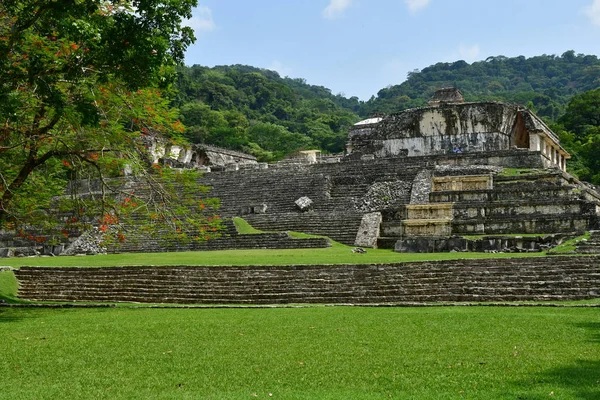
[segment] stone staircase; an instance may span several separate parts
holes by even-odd
[[[450,191],[432,192],[429,200],[433,202],[454,199],[454,218],[452,232],[457,235],[480,234],[490,235],[507,234],[550,234],[562,232],[583,232],[589,229],[596,219],[596,202],[584,198],[578,193],[579,187],[565,180],[561,172],[538,173],[516,176],[495,176],[491,187],[487,189],[462,191],[458,190]]]
[[[363,214],[351,210],[344,212],[325,212],[287,213],[256,215],[248,215],[244,217],[253,227],[262,230],[287,231],[293,231],[326,236],[334,240],[344,244],[353,245],[362,219]]]
[[[275,304],[308,303],[357,304],[413,302],[457,302],[558,301],[596,298],[600,296],[600,256],[561,256],[528,258],[438,261],[393,264],[352,265],[209,267],[194,267],[184,266],[162,267],[62,268],[24,267],[14,271],[19,283],[18,297],[25,300],[50,301],[128,302],[196,304]]]
[[[469,175],[441,176],[432,178],[432,189],[429,195],[429,203],[419,206],[423,211],[439,205],[441,209],[451,204],[451,215],[445,217],[449,222],[440,221],[436,227],[433,216],[428,226],[427,219],[410,221],[414,218],[403,219],[400,213],[385,213],[380,247],[392,247],[393,239],[423,242],[425,237],[430,237],[432,241],[453,236],[469,235],[546,234],[585,232],[597,224],[600,201],[596,194],[583,188],[582,185],[560,171],[556,170],[530,173],[517,176]],[[442,249],[447,243],[419,247]]]
[[[576,252],[582,254],[600,254],[600,231],[590,231],[590,239],[584,241],[580,241],[577,245]]]
[[[365,212],[357,210],[357,205],[362,204],[372,185],[378,182],[408,182],[406,191],[398,194],[397,202],[408,202],[410,198],[410,183],[423,165],[410,165],[402,160],[383,160],[361,161],[357,160],[328,164],[319,164],[274,168],[266,170],[227,171],[208,174],[198,183],[212,187],[207,195],[218,197],[221,202],[220,214],[227,216],[243,216],[250,224],[259,229],[267,231],[295,231],[328,236],[335,240],[348,245],[354,244],[362,216]],[[311,212],[302,212],[296,208],[295,201],[302,196],[308,196],[313,202]],[[254,212],[260,205],[266,206],[265,212]]]
[[[106,245],[107,253],[164,252],[189,251],[224,250],[274,249],[326,248],[331,246],[330,240],[326,238],[293,238],[286,232],[274,232],[247,234],[238,234],[232,219],[225,219],[223,225],[222,236],[206,240],[197,240],[193,239],[194,232],[188,232],[186,238],[175,238],[167,234],[151,236],[146,235],[142,232],[130,232],[126,240],[121,243],[113,241]]]

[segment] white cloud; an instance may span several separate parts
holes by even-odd
[[[351,0],[330,0],[330,4],[322,11],[322,16],[328,19],[333,19],[337,17],[341,16],[345,9],[351,5]]]
[[[600,26],[600,0],[594,0],[591,5],[588,6],[584,8],[584,12],[588,17],[594,25]]]
[[[272,70],[278,72],[281,77],[287,77],[291,76],[293,70],[290,68],[283,65],[280,61],[276,60],[275,59],[267,69]]]
[[[463,60],[469,62],[477,61],[479,58],[481,53],[479,45],[477,44],[471,46],[467,46],[462,44],[460,44],[458,51],[458,58]]]
[[[202,6],[194,9],[192,18],[186,21],[182,25],[191,27],[196,32],[208,32],[212,31],[216,29],[216,25],[213,20],[212,11],[209,7]]]
[[[410,12],[414,14],[415,13],[428,6],[431,0],[404,0],[404,1]]]

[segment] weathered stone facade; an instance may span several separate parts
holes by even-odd
[[[349,154],[344,157],[317,157],[317,151],[309,151],[301,157],[274,164],[257,163],[249,157],[230,151],[231,159],[225,157],[226,151],[221,151],[218,164],[208,169],[197,185],[211,187],[208,196],[219,198],[221,205],[219,212],[224,218],[243,217],[254,227],[267,231],[297,231],[328,236],[345,244],[403,249],[408,247],[397,241],[431,240],[431,248],[439,248],[438,240],[467,235],[485,235],[578,233],[597,228],[600,211],[600,194],[564,172],[567,153],[561,148],[557,137],[542,121],[525,108],[499,103],[463,103],[453,91],[448,97],[440,96],[434,106],[408,110],[401,113],[369,119],[357,124],[349,133]],[[129,244],[124,251],[161,251],[160,243],[140,237],[139,245]],[[190,164],[189,150],[170,148],[162,151],[185,165]],[[0,236],[0,249],[21,246],[20,242]],[[169,250],[190,250],[189,245],[170,243]],[[93,191],[93,185],[81,188],[82,192]],[[209,249],[210,245],[193,247]]]
[[[412,109],[380,118],[371,119],[359,122],[350,131],[346,148],[348,153],[357,153],[361,155],[372,155],[379,158],[403,156],[422,156],[469,152],[486,152],[508,150],[514,148],[519,148],[542,152],[544,166],[566,170],[566,160],[571,156],[561,147],[557,137],[544,122],[527,109],[520,106],[495,102],[459,103],[449,103],[443,102],[435,106]]]
[[[238,169],[240,165],[257,164],[256,157],[240,152],[204,144],[194,144],[187,146],[172,144],[158,136],[149,136],[144,141],[150,154],[152,163],[160,163],[179,168],[200,168],[209,172],[211,168],[218,169]]]

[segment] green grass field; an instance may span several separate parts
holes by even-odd
[[[600,391],[600,315],[597,309],[518,307],[353,308],[349,307],[314,307],[310,308],[242,309],[0,309],[0,325],[3,333],[0,342],[0,399],[251,399],[255,398],[296,399],[598,399]]]
[[[303,399],[599,399],[600,395],[600,315],[598,308],[538,307],[470,307],[464,306],[409,308],[393,307],[376,308],[315,306],[299,308],[170,308],[166,309],[120,305],[115,308],[65,309],[0,308],[0,399],[252,399],[256,398]],[[354,254],[350,247],[336,243],[326,249],[221,251],[2,259],[1,264],[18,268],[23,265],[96,267],[122,265],[259,265],[380,263],[467,258],[520,257],[532,254],[449,253],[437,254],[401,254],[386,250],[367,249],[367,254]],[[13,272],[0,272],[0,300],[18,304],[16,281]]]
[[[17,289],[17,282],[15,277],[13,273],[8,271],[0,271],[0,300],[6,301],[11,303],[16,301]]]
[[[306,264],[346,264],[369,263],[390,263],[431,260],[445,260],[471,258],[497,258],[542,256],[546,253],[430,253],[424,254],[410,253],[396,253],[390,250],[380,249],[366,249],[366,254],[353,253],[350,246],[334,243],[332,247],[320,249],[259,250],[232,250],[165,253],[135,253],[89,256],[74,256],[10,258],[0,260],[0,264],[14,267],[25,266],[74,266],[91,267],[137,265],[283,265]]]

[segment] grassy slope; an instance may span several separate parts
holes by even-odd
[[[20,309],[0,309],[3,338],[0,342],[1,399],[34,399],[79,398],[109,399],[132,398],[222,399],[267,398],[292,399],[374,399],[389,398],[416,399],[507,399],[526,398],[595,399],[599,390],[600,356],[600,316],[596,309],[457,307],[427,308],[365,308],[321,307],[304,309],[201,310],[121,309],[42,310]]]
[[[17,282],[15,277],[13,273],[9,271],[0,271],[0,299],[11,303],[16,302]]]
[[[247,221],[242,218],[238,217],[234,217],[233,220],[235,226],[238,233],[241,234],[258,234],[263,232],[251,226]]]

